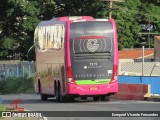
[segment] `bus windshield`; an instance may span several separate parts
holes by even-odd
[[[102,21],[90,21],[86,22],[75,22],[71,24],[70,31],[70,37],[71,65],[73,73],[73,76],[75,80],[94,80],[111,79],[112,75],[113,67],[113,56],[114,52],[113,45],[114,44],[113,37],[113,30],[112,25],[110,22]]]

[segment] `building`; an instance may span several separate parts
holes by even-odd
[[[143,56],[142,52],[143,52],[142,48],[138,48],[140,49],[128,49],[120,50],[119,53],[119,75],[126,75],[137,76],[141,76],[143,72],[144,74],[142,75],[149,76],[156,75],[154,76],[160,75],[160,72],[156,72],[159,71],[160,71],[159,69],[160,68],[156,66],[155,62],[153,62],[154,60],[154,49],[150,49],[148,48],[144,49],[144,64],[142,61],[142,57],[143,59],[142,54]]]
[[[137,48],[139,49],[127,49],[121,50],[117,53],[119,53],[119,61],[129,61],[138,62],[142,61],[142,54],[143,56],[142,52],[143,52],[141,48]],[[144,55],[145,61],[152,61],[154,58],[154,49],[150,49],[146,48],[148,49],[144,49]]]

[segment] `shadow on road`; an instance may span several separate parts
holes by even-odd
[[[43,103],[43,104],[47,103],[45,104],[52,103],[57,103],[55,98],[49,98],[48,100],[44,101],[40,100],[40,97],[39,99],[37,98],[38,99],[32,98],[34,99],[30,98],[31,99],[23,98],[17,98],[21,100],[22,100],[23,103],[28,104],[38,104]],[[79,99],[81,98],[77,98],[73,101],[69,102],[66,103],[78,103],[89,102],[93,102],[93,100],[89,98],[90,99],[84,100]],[[10,104],[16,99],[8,99],[10,100],[6,99],[6,101],[4,98],[2,104]],[[64,102],[63,104],[65,104]]]

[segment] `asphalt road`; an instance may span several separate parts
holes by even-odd
[[[142,101],[126,100],[128,101],[122,100],[114,100],[112,99],[108,102],[93,102],[92,99],[89,98],[87,101],[83,101],[79,99],[75,100],[75,102],[69,103],[56,103],[55,99],[54,98],[50,99],[47,101],[41,101],[39,95],[34,94],[30,94],[26,95],[24,94],[21,94],[17,95],[2,95],[0,96],[2,100],[1,103],[7,105],[8,107],[10,103],[11,105],[11,102],[17,99],[23,100],[21,101],[24,103],[17,105],[20,107],[22,107],[30,111],[109,111],[113,111],[113,113],[117,113],[114,111],[129,111],[126,113],[130,113],[132,111],[142,111],[143,114],[143,111],[160,111],[160,104],[159,102],[147,101]],[[48,120],[159,120],[160,118],[160,117],[51,117],[47,117]],[[99,116],[99,113],[90,113],[88,112],[88,114],[93,114]],[[57,114],[59,114],[63,116],[63,113],[61,112]]]

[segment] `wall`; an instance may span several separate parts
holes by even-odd
[[[118,79],[119,83],[134,84],[149,84],[151,87],[151,93],[154,94],[160,94],[160,75],[159,77],[155,76],[119,76]]]
[[[20,77],[24,78],[25,74],[28,74],[29,76],[35,72],[34,62],[19,62],[11,64],[6,63],[4,64],[0,64],[0,79],[2,79],[2,78],[11,76]]]

